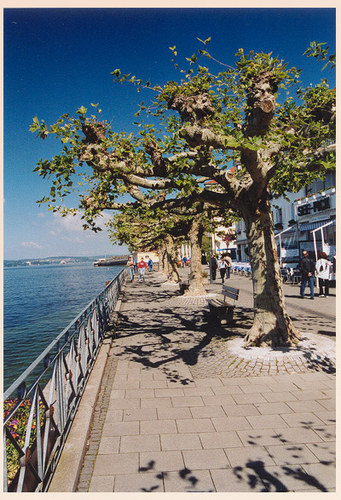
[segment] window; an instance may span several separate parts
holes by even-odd
[[[277,211],[277,221],[276,219],[277,224],[282,224],[283,222],[282,208],[278,208]]]

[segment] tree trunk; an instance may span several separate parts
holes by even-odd
[[[159,252],[159,271],[166,276],[167,276],[168,272],[168,262],[166,257],[167,251],[165,243],[164,242],[160,245]]]
[[[165,245],[163,244],[161,244],[158,249],[158,253],[159,263],[158,271],[162,273],[163,274],[165,274],[164,264],[165,252]]]
[[[169,269],[169,264],[167,256],[167,250],[166,246],[165,246],[162,253],[162,274],[167,277],[168,277]]]
[[[206,291],[204,286],[202,273],[201,254],[201,249],[202,239],[204,231],[203,227],[200,222],[200,219],[194,219],[192,223],[191,228],[189,232],[189,238],[191,246],[191,270],[189,278],[189,287],[185,294],[187,295],[194,296],[205,295]]]
[[[163,273],[167,275],[167,281],[174,283],[179,283],[180,279],[178,271],[177,264],[176,248],[173,240],[170,236],[165,239],[165,246],[164,263],[165,273]]]
[[[295,346],[299,339],[299,333],[286,312],[280,267],[278,260],[276,244],[273,229],[273,225],[269,201],[265,200],[260,211],[252,216],[245,217],[246,228],[248,239],[249,253],[252,271],[255,315],[253,325],[246,335],[245,342],[247,346]]]

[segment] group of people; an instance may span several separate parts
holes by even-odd
[[[310,290],[310,299],[314,299],[314,288],[315,274],[317,278],[319,290],[319,297],[325,297],[329,296],[329,288],[332,271],[336,274],[336,257],[333,258],[333,262],[329,261],[325,252],[320,252],[319,257],[316,263],[313,259],[309,257],[308,251],[303,250],[302,255],[303,255],[300,264],[301,276],[300,295],[301,299],[305,297],[305,288],[308,283]]]
[[[329,296],[329,288],[332,271],[336,276],[336,256],[333,257],[333,263],[329,260],[325,252],[321,251],[318,259],[316,263],[309,255],[307,250],[303,250],[300,265],[301,274],[300,297],[304,299],[307,283],[310,289],[310,299],[314,299],[315,274],[317,278],[319,290],[319,297],[325,297]],[[219,269],[221,279],[223,284],[225,279],[229,279],[232,266],[232,259],[228,253],[218,257],[213,255],[210,263],[212,280],[216,280],[217,269]],[[153,262],[151,258],[145,257],[149,260],[146,262],[142,256],[139,262],[134,261],[133,256],[129,256],[126,266],[129,268],[130,280],[133,283],[136,272],[139,272],[139,281],[145,281],[145,271],[148,269],[150,273],[153,269]],[[183,263],[186,265],[186,261]]]
[[[210,265],[211,267],[211,272],[212,280],[216,280],[217,269],[219,269],[220,275],[223,284],[225,279],[229,279],[232,266],[232,260],[229,254],[228,253],[223,255],[222,255],[218,260],[216,255],[212,256]]]
[[[309,255],[305,249],[302,254],[302,258],[300,264],[301,278],[300,293],[300,297],[304,299],[306,286],[308,283],[310,290],[310,298],[314,299],[315,276],[316,276],[319,289],[319,297],[328,297],[332,271],[336,276],[336,256],[333,257],[332,262],[329,260],[325,252],[321,251],[318,259],[316,263]],[[212,280],[216,280],[217,269],[219,269],[221,279],[223,284],[225,279],[229,279],[232,266],[232,260],[228,253],[219,258],[215,255],[212,256],[210,264]]]
[[[133,282],[137,271],[139,274],[139,281],[145,281],[145,272],[148,267],[149,272],[152,272],[153,268],[153,263],[152,259],[147,256],[148,260],[147,262],[145,261],[143,257],[142,256],[139,262],[134,261],[133,256],[129,256],[128,259],[126,266],[128,267],[129,271],[130,278],[130,282]]]

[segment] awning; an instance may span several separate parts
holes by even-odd
[[[328,218],[327,220],[310,223],[302,224],[299,226],[299,230],[302,231],[311,231],[327,224],[331,222],[330,227],[336,225],[336,220],[335,218],[332,222]]]

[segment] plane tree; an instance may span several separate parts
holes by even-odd
[[[75,185],[74,176],[80,172],[90,189],[81,191],[79,207],[84,211],[85,225],[96,230],[95,218],[101,210],[122,208],[119,198],[124,194],[132,194],[136,201],[147,190],[163,193],[159,200],[153,199],[153,206],[169,210],[180,205],[185,211],[194,206],[222,210],[231,210],[245,221],[254,288],[254,322],[246,337],[246,345],[296,345],[299,335],[286,311],[271,212],[271,200],[290,191],[295,191],[319,178],[323,178],[328,170],[335,167],[335,89],[330,88],[326,79],[302,89],[299,84],[299,71],[271,54],[237,51],[234,67],[218,64],[206,49],[210,39],[202,41],[204,47],[188,59],[188,69],[182,69],[178,63],[176,47],[171,47],[175,66],[181,71],[179,81],[169,81],[162,85],[153,85],[130,75],[122,75],[119,69],[112,71],[116,82],[134,84],[140,92],[152,92],[154,97],[149,107],[142,102],[138,114],[146,113],[149,123],[139,122],[139,134],[116,132],[100,116],[100,110],[94,104],[97,114],[88,117],[85,107],[79,108],[76,118],[65,115],[49,127],[35,117],[31,130],[43,138],[54,133],[63,143],[62,152],[49,160],[41,160],[36,168],[41,176],[53,179],[49,196],[42,198],[54,209],[65,215],[67,210],[57,200],[68,195]],[[326,60],[326,54],[318,50],[323,44],[315,44],[307,54]],[[203,65],[203,61],[218,68],[215,72]],[[214,189],[202,183],[213,180]]]
[[[160,207],[147,204],[147,198],[143,204],[122,207],[120,211],[112,216],[107,224],[110,240],[120,244],[125,243],[133,250],[149,250],[153,248],[158,249],[160,270],[166,275],[170,282],[180,282],[177,266],[179,248],[182,243],[189,242],[191,249],[191,264],[189,278],[189,286],[185,293],[192,296],[206,294],[203,277],[201,261],[202,249],[202,239],[205,232],[211,231],[224,220],[225,224],[231,223],[231,214],[226,214],[223,220],[218,210],[205,209],[203,205],[194,201],[190,209],[183,209],[180,203],[171,210],[164,210],[162,202]]]
[[[154,249],[158,252],[159,262],[159,270],[166,276],[168,281],[173,282],[179,282],[180,279],[177,267],[177,254],[179,245],[183,242],[185,231],[190,230],[190,222],[187,217],[175,216],[158,212],[154,213],[144,206],[132,207],[128,206],[113,215],[107,224],[109,231],[109,237],[112,242],[122,244],[127,244],[131,251],[143,250],[148,251]]]

